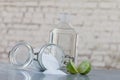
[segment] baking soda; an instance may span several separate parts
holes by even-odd
[[[44,66],[47,70],[42,73],[47,74],[56,74],[65,75],[67,74],[62,71],[60,69],[59,71],[60,65],[58,61],[52,54],[48,54],[44,53],[42,56],[42,62]]]
[[[67,74],[60,70],[47,70],[42,73],[47,74],[58,75],[67,75]]]
[[[59,64],[57,60],[52,54],[48,54],[44,53],[42,56],[42,62],[46,69],[50,70],[59,69],[60,68]]]

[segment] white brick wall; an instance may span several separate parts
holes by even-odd
[[[30,42],[33,47],[43,46],[42,45],[48,42],[49,38],[49,32],[54,28],[54,24],[57,24],[59,21],[59,16],[60,14],[65,12],[71,15],[70,22],[71,23],[78,34],[77,46],[78,62],[80,62],[85,59],[89,59],[94,67],[95,68],[116,68],[120,69],[120,65],[116,65],[120,63],[120,58],[119,60],[120,50],[120,35],[119,37],[120,31],[120,1],[118,0],[0,0],[0,54],[0,60],[2,61],[6,61],[8,60],[7,56],[8,52],[15,43],[21,40],[24,40]]]

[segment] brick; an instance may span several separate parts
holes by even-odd
[[[36,18],[40,17],[38,18],[43,18],[43,14],[39,13],[33,13],[32,17]]]
[[[6,54],[1,54],[1,57],[4,58],[8,58],[8,55]]]
[[[33,18],[31,22],[31,23],[36,24],[40,24],[44,23],[44,19],[42,18]]]
[[[13,17],[13,13],[7,12],[8,11],[3,11],[2,14],[3,17]]]
[[[38,25],[34,25],[30,24],[32,25],[24,24],[15,24],[11,26],[7,26],[11,29],[13,29],[9,32],[12,32],[14,35],[15,32],[13,31],[16,31],[21,32],[22,30],[28,32],[26,33],[30,33],[27,31],[32,30],[33,31],[34,30],[38,30],[39,28],[39,26]],[[23,32],[23,34],[24,34],[24,33]]]
[[[23,6],[21,7],[16,4],[16,8],[15,6],[7,6],[2,8],[8,12],[24,12],[28,9],[27,8]]]
[[[22,20],[20,19],[22,18],[18,18],[14,17],[12,20],[13,23],[21,23]]]
[[[27,13],[24,13],[24,17],[27,18],[32,18],[33,14],[34,13],[29,12],[25,12]]]
[[[28,6],[29,6],[33,7],[38,5],[38,2],[34,1],[31,1],[27,2],[27,1],[23,3],[23,5]]]
[[[19,18],[23,17],[23,13],[21,12],[15,12],[17,13],[12,13],[14,17],[18,17]]]
[[[99,7],[102,8],[116,8],[117,4],[118,3],[108,2],[101,2],[100,4],[99,2]]]
[[[31,34],[31,38],[29,34],[29,36],[27,35],[22,36],[24,35],[22,34],[18,34],[20,35],[16,34],[16,36],[14,35],[9,35],[5,36],[5,40],[6,39],[10,41],[18,41],[16,42],[21,41],[29,41],[34,39],[31,39],[32,35]]]
[[[1,44],[0,42],[1,49],[2,47],[5,51],[5,47],[7,46],[7,41],[5,41],[5,37],[1,37],[0,40]],[[3,40],[4,38],[4,42]]]
[[[92,65],[97,68],[98,67],[103,67],[101,68],[105,67],[105,63],[101,62],[94,61],[93,63],[92,61]]]
[[[12,3],[10,2],[1,1],[0,4],[0,6],[10,5]]]
[[[118,51],[120,51],[120,45],[118,45]]]
[[[59,7],[63,7],[61,8],[66,7],[70,7],[70,4],[68,2],[66,3],[63,1],[58,1],[60,2],[55,2],[55,6]],[[64,3],[64,4],[63,5],[63,3]]]
[[[39,6],[51,6],[57,4],[53,1],[43,1],[39,3]]]
[[[2,23],[3,19],[1,17],[0,19],[0,23]]]
[[[114,67],[118,69],[120,69],[120,64],[116,64]]]
[[[33,7],[28,7],[27,10],[28,13],[33,13],[35,10],[35,8]]]
[[[23,17],[23,13],[19,12],[10,12],[4,11],[3,13],[2,11],[2,16],[6,18],[9,17],[19,17],[19,18]]]
[[[75,3],[70,3],[70,7],[81,8],[90,8],[88,9],[92,8],[96,8],[97,7],[97,3],[95,2],[91,2],[83,3],[85,2],[81,3],[83,2],[79,3],[77,3],[73,2]]]
[[[109,56],[105,56],[107,57],[104,57],[104,61],[107,66],[111,66],[109,65],[112,64],[112,61],[110,57]]]
[[[21,22],[25,24],[31,24],[32,20],[32,18],[26,17],[22,18],[22,21]]]
[[[115,20],[116,21],[120,20],[119,15],[113,15],[108,18],[111,20]]]
[[[7,29],[3,28],[0,28],[1,29],[0,34],[0,36],[7,34]]]
[[[56,7],[44,7],[41,9],[43,10],[41,11],[46,13],[47,12],[52,13],[56,13],[57,11],[56,12]]]
[[[5,9],[5,7],[4,6],[0,6],[0,12],[4,11]]]
[[[109,50],[109,44],[101,44],[101,47],[99,47],[103,50]]]
[[[7,17],[9,18],[3,18],[3,22],[6,23],[12,23],[12,17]]]
[[[92,55],[92,51],[84,48],[85,49],[80,50],[82,49],[80,49],[76,51],[78,55],[79,56],[87,56]]]
[[[36,7],[35,10],[35,12],[40,13],[42,12],[42,7]]]
[[[116,45],[110,45],[110,50],[117,51],[118,50],[118,46]]]
[[[53,24],[53,19],[51,18],[48,18],[44,19],[44,24]]]
[[[4,52],[6,50],[4,48],[0,48],[0,52]]]
[[[27,10],[27,8],[25,7],[18,7],[20,8],[20,12],[26,12]]]
[[[89,3],[85,3],[84,2],[83,7],[88,8],[96,8],[97,7],[97,3],[95,2],[87,2]]]
[[[91,57],[91,61],[95,61],[102,62],[103,60],[103,56],[97,55],[92,55]]]
[[[79,62],[80,63],[85,60],[89,60],[87,56],[79,56],[77,60],[79,66]]]
[[[94,55],[105,55],[103,56],[108,55],[108,51],[101,51],[93,50],[92,53]]]
[[[0,30],[5,29],[6,29],[6,25],[4,23],[0,23]]]
[[[13,7],[7,6],[9,7],[5,7],[5,10],[9,12],[19,12],[19,8],[15,7]]]

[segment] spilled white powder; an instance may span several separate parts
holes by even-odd
[[[60,67],[59,63],[55,57],[51,54],[45,54],[45,52],[42,56],[42,62],[45,67],[47,70],[42,73],[47,74],[53,74],[66,75],[66,73],[62,72],[64,71],[59,70]]]
[[[55,70],[60,68],[59,64],[57,60],[52,54],[48,54],[44,53],[42,56],[42,62],[46,69],[51,70]]]
[[[67,75],[67,74],[60,70],[47,70],[42,73],[47,74],[58,75]]]

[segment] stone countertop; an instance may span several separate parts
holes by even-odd
[[[82,75],[76,74],[78,75],[65,75],[67,76],[59,75],[52,75],[48,74],[50,75],[45,75],[39,72],[24,71],[20,70],[21,71],[17,70],[0,70],[0,80],[119,80],[120,78],[120,71],[114,70],[109,71],[111,70],[94,70],[89,73],[89,74],[84,76]]]
[[[10,69],[6,67],[2,67],[4,66],[0,67],[0,80],[119,80],[120,78],[120,70],[92,70],[88,75],[84,75],[84,76],[79,74],[75,75],[69,75],[71,74],[67,75],[63,75],[65,76],[61,75],[54,75],[46,74],[46,75],[40,72],[31,71],[21,70]]]

